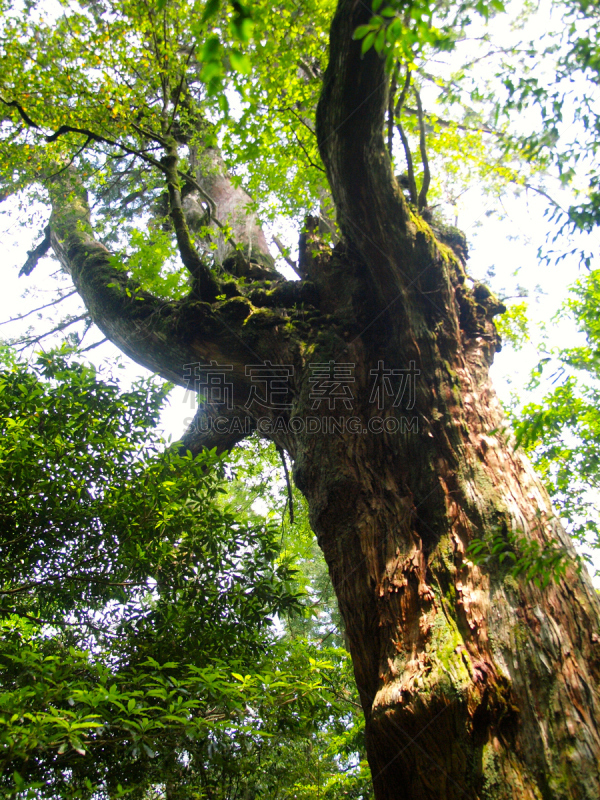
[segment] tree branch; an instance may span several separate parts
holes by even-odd
[[[495,130],[486,125],[475,126],[471,126],[438,117],[436,114],[430,113],[424,110],[422,115],[426,118],[430,118],[435,123],[443,127],[448,128],[452,127],[467,132],[484,133],[501,139],[507,137],[504,132]],[[418,110],[404,105],[404,111],[411,116],[418,116]]]
[[[294,514],[293,495],[287,463],[285,457],[285,453],[282,447],[278,445],[277,450],[282,461],[286,483],[287,489],[290,523],[293,524],[294,520]]]
[[[22,320],[33,314],[55,305],[72,296],[77,293],[75,289],[42,306],[34,309],[24,314],[16,316],[4,321],[0,322],[0,325],[3,325]]]
[[[35,123],[28,115],[20,104],[16,100],[8,101],[0,96],[0,102],[1,102],[8,107],[13,107],[16,109],[23,120],[28,126],[36,129],[40,129],[40,126]]]
[[[422,104],[419,92],[416,87],[413,87],[417,104],[420,139],[419,137],[420,150],[424,173],[422,186],[418,198],[418,207],[419,213],[427,204],[427,195],[430,183],[430,173],[429,164],[427,156],[425,130]]]
[[[409,66],[407,68],[405,80],[402,91],[394,110],[394,115],[397,121],[397,127],[401,140],[404,152],[407,166],[408,187],[411,202],[416,206],[418,201],[416,182],[414,174],[414,168],[409,144],[402,125],[400,121],[400,116],[411,82],[411,72]]]
[[[436,320],[455,301],[446,266],[431,232],[417,224],[392,172],[392,165],[384,138],[384,127],[388,103],[389,78],[385,70],[385,60],[372,48],[363,54],[361,42],[353,39],[353,34],[360,25],[368,24],[372,13],[370,4],[347,0],[339,0],[330,33],[330,57],[316,114],[318,143],[337,211],[337,221],[345,240],[360,257],[369,277],[369,284],[382,314],[393,304],[393,319],[388,319],[399,333],[401,325],[413,325],[409,321],[423,305],[410,300],[416,292],[427,297],[427,307]],[[452,268],[461,271],[458,262]]]
[[[166,155],[162,158],[163,170],[167,179],[170,214],[174,227],[179,250],[183,264],[189,271],[197,285],[201,300],[212,302],[219,293],[219,287],[208,266],[204,263],[193,245],[183,209],[179,179],[177,143],[173,139],[166,148]]]
[[[107,338],[138,363],[181,386],[189,388],[191,374],[199,382],[206,368],[214,371],[216,365],[223,370],[236,400],[234,416],[243,421],[242,427],[233,418],[231,427],[201,426],[187,443],[192,450],[207,446],[227,450],[254,430],[254,418],[265,414],[260,407],[253,414],[238,404],[247,402],[252,383],[246,369],[247,364],[259,365],[269,361],[281,364],[294,363],[294,337],[278,337],[277,326],[287,324],[290,319],[274,310],[265,315],[261,307],[271,304],[278,309],[286,302],[286,291],[293,310],[299,302],[311,302],[310,285],[294,281],[280,281],[271,295],[256,287],[251,299],[238,292],[212,304],[198,301],[192,294],[182,301],[164,301],[145,291],[122,270],[115,267],[109,250],[93,238],[87,195],[76,174],[71,169],[52,182],[50,186],[52,245],[61,263],[72,279],[93,320]],[[223,416],[218,406],[213,413]],[[176,170],[176,163],[171,163],[170,170]],[[204,405],[201,414],[208,414]]]
[[[402,91],[394,110],[394,116],[398,117],[403,109],[405,100],[410,87],[411,79],[411,71],[408,66],[407,69],[405,80]]]
[[[394,103],[397,85],[396,82],[397,70],[395,67],[392,74],[390,90],[389,92],[388,109],[387,134],[387,144],[390,158],[393,158],[393,140],[394,118]]]
[[[63,267],[71,277],[92,318],[103,334],[138,363],[180,385],[184,385],[184,364],[202,359],[202,348],[196,350],[185,336],[177,335],[178,314],[185,303],[166,302],[144,291],[121,270],[112,265],[111,252],[94,238],[91,226],[87,194],[72,168],[51,182],[50,189],[52,212],[50,221],[53,248]]]
[[[51,335],[62,331],[74,324],[88,318],[87,312],[83,314],[63,321],[50,330],[38,336],[25,338],[11,341],[11,345],[24,345],[23,349],[34,344],[36,344]]]
[[[274,236],[272,238],[279,251],[286,262],[295,272],[297,269],[297,264],[289,256],[286,249],[283,244],[278,237]]]
[[[28,252],[28,257],[25,263],[21,268],[19,272],[19,277],[25,276],[29,276],[37,265],[40,259],[46,255],[51,246],[50,230],[50,226],[46,225],[44,229],[44,237],[41,243]]]
[[[411,202],[416,206],[418,201],[417,190],[412,157],[409,144],[401,123],[398,120],[397,127],[403,147],[407,166],[408,188]]]
[[[195,416],[182,437],[180,447],[182,453],[189,451],[195,456],[203,450],[216,448],[218,455],[231,449],[237,444],[257,429],[254,421],[243,408],[226,409],[206,403],[199,403]]]

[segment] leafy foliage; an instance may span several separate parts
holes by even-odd
[[[168,387],[145,381],[124,392],[63,352],[40,356],[35,371],[9,358],[0,375],[0,416],[3,438],[0,467],[3,522],[0,654],[3,675],[0,697],[0,739],[3,793],[16,797],[148,796],[148,791],[167,791],[175,798],[195,790],[201,796],[235,798],[247,791],[274,798],[283,783],[297,785],[298,796],[309,798],[341,784],[366,798],[368,776],[355,759],[361,728],[353,719],[349,664],[343,649],[324,649],[299,637],[290,640],[273,635],[272,621],[300,608],[299,586],[288,557],[280,552],[278,528],[258,514],[241,512],[222,477],[226,462],[210,453],[194,459],[165,444],[153,433]]]
[[[596,269],[577,282],[564,312],[572,315],[585,336],[585,344],[573,347],[558,348],[541,358],[531,377],[528,391],[537,393],[537,400],[527,402],[521,409],[513,408],[511,415],[515,428],[516,444],[529,453],[545,481],[560,516],[567,522],[569,531],[579,542],[593,548],[600,548],[600,534],[597,497],[600,486],[598,482],[598,466],[600,462],[600,418],[598,410],[600,404],[599,339],[598,310],[600,306],[600,278]],[[539,391],[548,386],[541,397]]]
[[[551,580],[558,584],[572,561],[572,553],[556,540],[550,545],[543,546],[533,538],[508,531],[498,531],[486,539],[474,539],[468,547],[468,556],[478,565],[489,568],[497,563],[515,578],[521,577],[542,587],[547,586]]]
[[[527,313],[527,302],[521,301],[522,302],[510,304],[505,312],[495,319],[495,324],[498,332],[503,342],[506,341],[516,350],[520,349],[530,339],[529,330],[529,325]]]

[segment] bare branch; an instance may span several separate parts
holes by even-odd
[[[556,201],[545,191],[530,184],[526,182],[527,183],[522,184],[526,189],[534,192],[542,196],[553,206],[564,214],[568,214],[567,213],[564,208]]]
[[[325,169],[321,166],[313,162],[305,147],[300,138],[294,129],[291,129],[294,135],[298,144],[302,150],[310,166],[320,171],[321,172],[325,172]]]
[[[83,353],[91,350],[109,341],[105,336],[104,338],[82,349],[78,349],[78,352]]]
[[[398,120],[397,127],[404,150],[407,167],[408,184],[410,199],[413,204],[417,205],[418,198],[412,158],[410,147],[402,126]]]
[[[0,102],[9,107],[14,107],[18,112],[23,120],[29,127],[33,127],[40,130],[40,126],[35,123],[27,114],[21,105],[16,101],[8,101],[0,96]]]
[[[394,103],[397,85],[397,68],[394,68],[392,75],[388,103],[387,139],[387,144],[390,157],[391,159],[393,156],[393,140],[394,118]]]
[[[76,323],[89,318],[87,313],[83,314],[73,318],[65,320],[50,330],[43,333],[38,336],[32,337],[26,337],[22,339],[12,340],[11,345],[23,345],[21,351],[27,347],[36,344],[55,333],[61,332]]]
[[[72,296],[77,293],[75,289],[42,306],[34,309],[24,314],[0,322],[0,325],[4,325],[24,319],[33,314],[55,305]]]
[[[418,198],[418,210],[421,211],[427,204],[427,194],[430,183],[430,173],[429,164],[427,156],[426,145],[425,130],[422,105],[419,92],[416,87],[413,87],[417,104],[420,137],[419,141],[420,145],[420,150],[424,173],[422,186]]]
[[[483,124],[479,126],[469,126],[452,120],[448,120],[438,117],[436,114],[423,110],[423,117],[430,119],[435,123],[443,127],[448,128],[453,127],[468,132],[483,133],[501,138],[505,138],[506,134],[502,131],[498,131],[493,129],[488,126]],[[414,116],[418,116],[418,109],[404,106],[405,113]]]
[[[394,114],[398,131],[400,136],[405,156],[407,167],[408,184],[410,199],[413,204],[417,205],[418,198],[412,158],[409,144],[402,125],[400,121],[400,116],[411,82],[411,69],[407,67],[405,80],[402,91],[394,110]]]
[[[402,91],[394,110],[394,114],[396,118],[399,116],[404,106],[404,104],[408,91],[410,87],[411,79],[411,70],[407,66],[407,70],[405,80]]]
[[[203,262],[192,241],[182,204],[178,166],[179,159],[176,142],[172,140],[166,148],[166,156],[162,158],[163,170],[167,179],[170,214],[174,226],[178,247],[183,264],[197,283],[197,287],[202,299],[209,302],[214,300],[219,293],[219,287],[208,266]]]
[[[295,271],[297,270],[297,264],[289,256],[286,249],[278,237],[273,236],[273,241],[277,247],[287,264]]]
[[[41,243],[28,252],[28,256],[26,261],[19,272],[19,277],[25,276],[29,276],[37,265],[40,259],[46,255],[51,246],[51,235],[50,226],[46,225],[44,229],[44,237]]]

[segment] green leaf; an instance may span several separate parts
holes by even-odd
[[[356,28],[353,34],[353,39],[358,40],[363,38],[373,30],[374,26],[370,25],[361,25]]]
[[[252,66],[249,57],[245,54],[243,54],[236,50],[231,50],[229,55],[232,67],[238,72],[245,75],[250,74]]]
[[[376,30],[371,32],[367,34],[363,40],[361,48],[361,53],[364,54],[370,49],[374,42],[377,34]]]
[[[221,5],[220,0],[207,0],[207,1],[201,20],[203,24],[213,17],[217,15]]]

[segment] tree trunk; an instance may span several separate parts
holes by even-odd
[[[467,291],[461,262],[441,244],[433,244],[423,223],[410,215],[394,178],[382,135],[388,82],[381,59],[372,51],[363,57],[351,33],[369,19],[370,9],[351,0],[340,0],[332,26],[330,59],[317,116],[319,142],[345,240],[358,252],[380,314],[347,350],[347,360],[374,365],[377,361],[415,373],[414,425],[402,427],[397,408],[386,408],[400,433],[341,440],[330,437],[307,443],[297,457],[297,479],[309,498],[313,523],[326,556],[346,624],[367,723],[367,749],[378,800],[461,798],[596,798],[600,796],[600,652],[598,600],[588,578],[571,569],[564,580],[543,590],[531,582],[514,580],[498,563],[483,572],[465,557],[470,540],[515,531],[546,546],[556,540],[571,546],[553,514],[546,494],[525,459],[505,439],[501,412],[487,377],[497,342],[491,318],[500,309],[487,292]],[[359,396],[367,398],[365,367]],[[362,407],[361,420],[366,422],[372,409]]]
[[[596,798],[600,796],[598,735],[600,655],[598,607],[590,582],[571,568],[565,579],[542,590],[532,582],[516,580],[499,563],[484,571],[471,564],[464,551],[473,537],[488,537],[503,531],[519,531],[543,545],[557,537],[568,546],[559,524],[554,520],[547,496],[526,461],[492,430],[502,429],[502,416],[486,378],[492,345],[479,337],[450,361],[430,343],[427,370],[422,358],[414,410],[402,414],[389,407],[380,412],[367,402],[370,383],[365,366],[357,367],[356,395],[363,401],[354,411],[353,433],[307,436],[295,446],[295,479],[309,500],[311,521],[326,557],[345,623],[366,722],[367,749],[377,800],[448,800],[455,798]],[[365,358],[365,336],[346,351],[344,360],[359,365],[376,365],[382,353],[389,364],[407,366],[401,350],[386,349],[382,330],[371,338],[371,357]],[[379,430],[384,423],[392,433],[363,434],[362,430]]]
[[[530,465],[505,437],[501,412],[487,376],[498,341],[492,319],[501,307],[484,290],[468,288],[461,258],[436,239],[425,222],[411,213],[393,176],[383,136],[388,81],[379,57],[371,51],[363,57],[351,33],[370,18],[369,4],[340,0],[332,27],[330,59],[317,116],[317,132],[343,239],[333,249],[318,240],[318,221],[310,220],[297,265],[303,281],[266,281],[222,282],[210,302],[193,295],[171,304],[143,292],[111,265],[109,252],[94,240],[84,191],[63,174],[53,190],[52,243],[99,327],[134,359],[185,386],[190,366],[226,365],[235,400],[223,413],[223,430],[192,428],[185,437],[187,447],[230,446],[256,428],[291,453],[296,483],[308,499],[312,523],[328,564],[344,619],[366,722],[366,740],[377,800],[563,800],[597,800],[600,795],[600,608],[589,578],[572,567],[559,583],[540,588],[534,582],[514,579],[505,565],[491,561],[484,570],[471,563],[465,551],[474,538],[520,535],[547,547],[557,540],[570,546]],[[272,400],[249,402],[253,385],[251,364],[285,371],[286,387]],[[214,417],[220,409],[202,408],[199,416]]]

